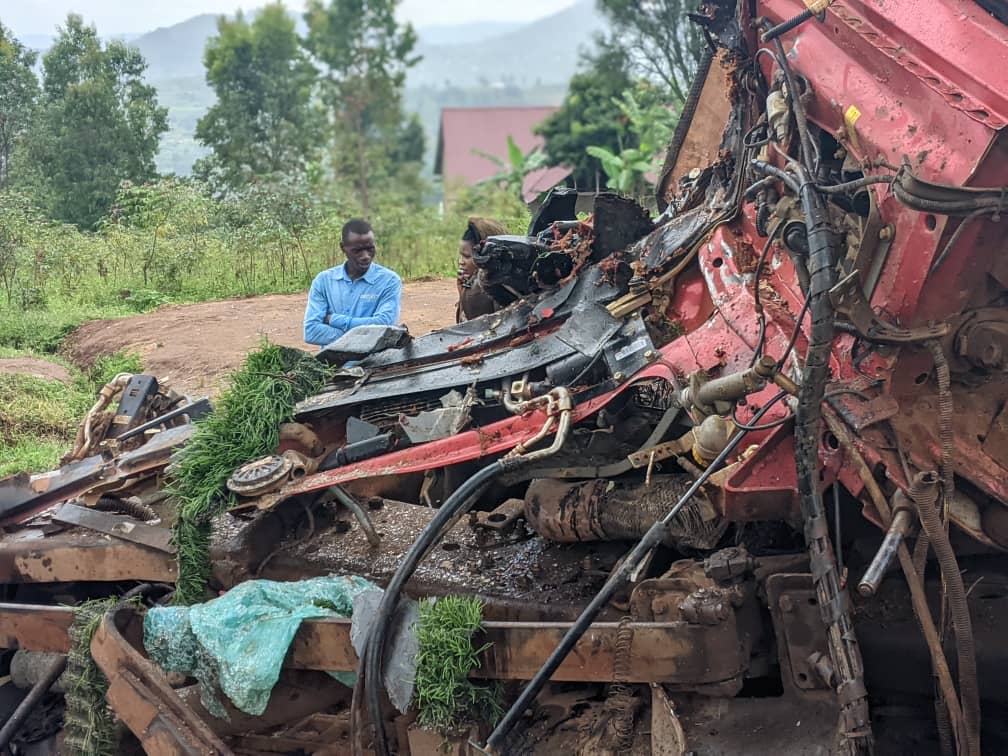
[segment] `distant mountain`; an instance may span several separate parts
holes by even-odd
[[[531,86],[537,84],[567,83],[576,68],[580,49],[592,40],[593,36],[604,28],[604,21],[596,9],[593,0],[581,0],[574,5],[560,12],[481,41],[450,44],[431,44],[421,39],[416,51],[424,58],[408,74],[407,87],[488,86],[503,84]]]
[[[435,26],[419,29],[416,52],[423,58],[408,74],[407,87],[475,86],[499,83],[524,84],[566,82],[574,71],[580,49],[604,24],[592,0],[582,0],[568,9],[528,24],[508,22],[488,22],[450,26]],[[148,62],[150,79],[155,81],[169,78],[203,76],[203,53],[208,39],[216,34],[217,15],[204,14],[172,26],[157,29],[131,40]]]
[[[434,26],[418,29],[417,53],[423,58],[407,75],[406,106],[420,112],[428,139],[428,153],[433,152],[441,106],[558,105],[577,65],[581,48],[605,25],[591,0],[582,0],[560,12],[531,23],[489,22],[451,26]],[[213,92],[206,86],[203,55],[207,40],[217,33],[217,14],[203,14],[172,26],[156,29],[131,40],[148,62],[148,80],[156,87],[161,104],[169,108],[169,132],[164,136],[158,160],[159,171],[188,174],[194,161],[205,152],[193,139],[196,122],[214,102]],[[304,25],[297,14],[298,28]]]
[[[494,21],[490,22],[476,22],[467,24],[427,26],[417,29],[418,40],[421,44],[430,46],[445,45],[468,44],[477,43],[498,36],[503,35],[520,28],[523,24],[519,22]]]
[[[175,25],[160,28],[142,35],[132,41],[132,45],[138,48],[148,63],[148,77],[153,81],[174,78],[195,77],[204,78],[203,55],[207,40],[217,34],[217,20],[219,16],[215,14],[202,14]]]

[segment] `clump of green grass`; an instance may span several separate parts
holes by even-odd
[[[115,606],[119,599],[114,598],[87,601],[75,608],[74,617],[69,633],[72,647],[68,655],[67,676],[66,711],[64,721],[64,749],[76,756],[114,756],[118,751],[118,736],[114,718],[106,703],[106,694],[110,684],[91,656],[90,649],[91,641],[105,613]]]
[[[168,489],[178,502],[178,520],[174,530],[174,541],[178,549],[179,575],[176,587],[176,602],[190,605],[202,600],[210,573],[209,548],[212,519],[230,506],[235,498],[225,487],[228,476],[240,465],[275,452],[279,442],[279,425],[291,419],[295,404],[323,387],[329,372],[327,367],[312,355],[300,350],[265,344],[259,350],[249,354],[241,368],[231,376],[230,384],[217,401],[213,412],[198,423],[192,439],[180,452],[170,471]]]
[[[0,442],[0,478],[20,472],[34,473],[52,469],[56,466],[61,455],[65,453],[69,443],[63,440],[23,438],[16,440],[12,443]]]
[[[0,345],[21,350],[28,350],[43,354],[54,354],[62,341],[84,318],[75,314],[39,309],[16,312],[7,310],[0,319]]]
[[[69,384],[28,375],[0,373],[0,441],[5,445],[28,439],[69,440],[73,438],[79,421],[94,398],[80,388],[76,382]]]
[[[419,711],[418,722],[423,727],[447,733],[459,730],[476,721],[496,722],[502,714],[500,686],[476,685],[469,677],[470,672],[479,665],[479,655],[492,644],[486,644],[476,649],[473,644],[473,636],[482,626],[483,602],[475,597],[450,596],[421,601],[416,632],[419,646],[415,687],[415,701]]]

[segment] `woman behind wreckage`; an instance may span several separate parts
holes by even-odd
[[[462,322],[496,311],[500,306],[483,288],[478,270],[473,260],[473,252],[481,246],[488,237],[507,233],[506,229],[498,222],[485,218],[473,217],[468,220],[468,224],[460,242],[457,281],[459,292],[459,299],[456,310],[456,322]]]

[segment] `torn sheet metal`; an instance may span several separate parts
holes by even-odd
[[[474,392],[471,387],[464,396],[454,389],[440,399],[442,407],[412,416],[400,415],[399,425],[412,443],[423,443],[448,437],[459,433],[469,425],[471,419],[470,412],[475,400]]]

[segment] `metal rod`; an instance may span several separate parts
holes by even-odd
[[[840,495],[838,482],[834,481],[832,488],[833,492],[834,525],[835,549],[837,557],[838,572],[842,575],[844,570],[841,532]]]
[[[7,720],[0,732],[0,750],[6,749],[11,741],[21,728],[28,716],[65,670],[67,663],[67,656],[61,656],[53,662],[44,675],[32,688]]]
[[[858,585],[858,590],[861,595],[867,597],[874,596],[885,574],[891,565],[908,530],[912,519],[912,513],[907,509],[899,509],[893,516],[889,528],[879,549]]]
[[[339,485],[334,485],[329,488],[333,495],[354,514],[366,536],[370,545],[374,547],[380,546],[381,539],[374,525],[365,509],[357,502],[355,498]]]

